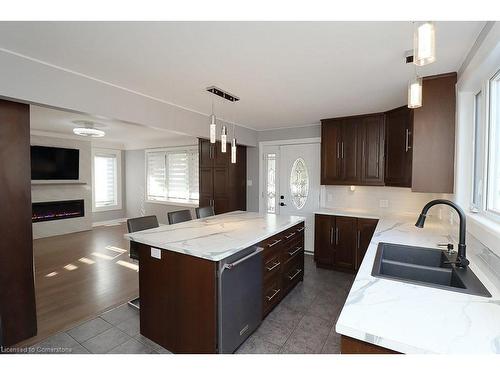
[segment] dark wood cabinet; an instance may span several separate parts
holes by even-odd
[[[321,184],[326,185],[383,185],[384,137],[384,114],[372,114],[370,115],[356,116],[334,119],[322,120],[321,163]]]
[[[384,180],[386,186],[407,187],[411,187],[412,181],[412,156],[413,112],[407,106],[403,106],[390,111],[386,112],[385,125],[385,175]]]
[[[449,73],[423,78],[422,91],[422,106],[413,110],[413,157],[412,180],[412,192],[454,193],[454,171],[455,137],[456,91],[457,73]]]
[[[209,206],[213,206],[216,214],[239,210],[246,210],[246,147],[238,145],[237,154],[237,163],[233,164],[230,161],[230,144],[227,145],[227,152],[222,154],[220,143],[211,144],[209,140],[199,139],[199,203],[200,207]]]
[[[323,215],[315,214],[315,226],[314,249],[314,258],[317,263],[327,266],[333,266],[334,260],[334,253],[333,240],[335,224],[335,216]]]
[[[361,264],[369,245],[375,231],[378,220],[374,219],[358,218],[357,223],[356,243],[355,262],[354,268],[357,270]]]
[[[2,212],[0,219],[0,235],[2,239],[0,247],[0,340],[3,346],[10,346],[35,335],[37,331],[33,260],[32,227],[31,180],[30,169],[30,120],[29,105],[4,100],[0,100],[0,205]]]
[[[350,272],[354,272],[358,270],[369,245],[377,224],[378,220],[352,217],[315,214],[314,258],[318,267],[330,268]]]
[[[337,216],[335,217],[334,250],[334,267],[354,271],[356,239],[356,218]]]
[[[375,115],[363,117],[358,125],[358,138],[360,153],[360,180],[362,185],[384,185],[384,158],[385,154],[384,145],[385,134],[384,117],[383,113]]]

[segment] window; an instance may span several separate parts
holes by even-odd
[[[302,158],[297,158],[294,163],[291,170],[290,181],[290,191],[292,199],[293,204],[299,210],[303,208],[307,200],[308,195],[309,191],[309,180],[307,168],[305,162]]]
[[[473,180],[471,207],[471,211],[478,212],[482,209],[483,195],[483,186],[484,164],[484,145],[485,141],[484,122],[484,100],[482,91],[481,91],[475,95],[474,100],[474,155],[472,176]]]
[[[268,213],[276,213],[276,153],[270,153],[266,155],[267,168],[267,172],[266,179],[267,177],[266,196],[266,205]]]
[[[93,211],[99,211],[121,209],[121,151],[115,150],[93,149],[93,184]]]
[[[488,160],[487,191],[487,202],[486,207],[489,212],[496,215],[500,215],[500,71],[490,80],[489,91],[489,129],[488,152],[489,156]]]
[[[199,200],[198,173],[198,151],[196,147],[190,148],[179,148],[163,150],[154,150],[146,151],[146,197],[147,201],[184,202],[188,203]]]

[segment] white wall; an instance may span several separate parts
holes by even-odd
[[[32,184],[32,202],[40,202],[61,200],[84,199],[85,213],[84,217],[52,221],[33,223],[33,238],[39,238],[81,231],[92,229],[92,205],[91,172],[91,143],[88,141],[79,141],[75,140],[46,137],[31,135],[31,145],[53,146],[56,147],[75,148],[80,150],[79,178],[80,184],[43,184],[45,185]]]

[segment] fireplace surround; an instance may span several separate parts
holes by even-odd
[[[54,201],[46,202],[40,202],[32,203],[32,223],[40,222],[58,220],[82,217],[85,215],[84,204],[84,199],[79,199],[77,200]]]

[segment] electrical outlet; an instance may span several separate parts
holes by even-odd
[[[151,247],[151,256],[152,258],[161,259],[161,251],[160,249]]]
[[[250,187],[253,185],[253,181],[251,180],[247,180],[247,186]]]
[[[389,206],[389,201],[385,199],[381,199],[380,201],[379,199],[379,207],[382,208],[388,208]]]

